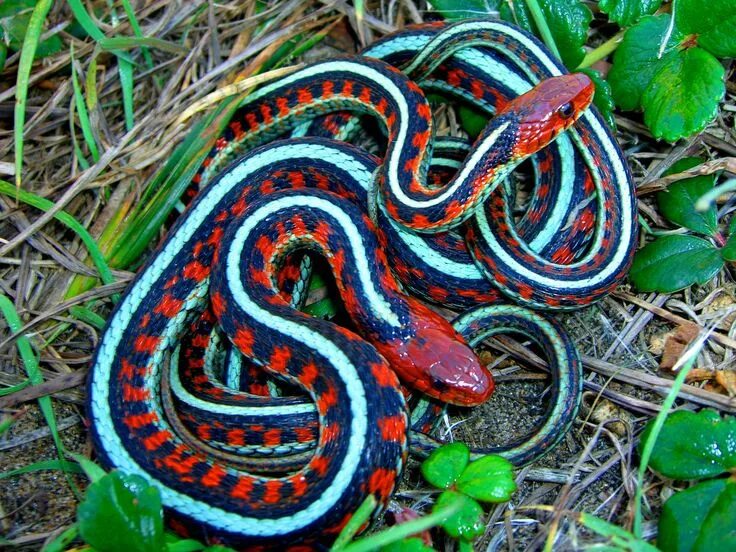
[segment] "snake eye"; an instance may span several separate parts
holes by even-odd
[[[574,114],[574,108],[572,104],[570,103],[565,103],[558,109],[558,113],[564,118],[569,118],[573,116]]]

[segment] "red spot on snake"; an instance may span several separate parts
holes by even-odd
[[[288,100],[284,97],[280,97],[276,99],[276,105],[279,111],[279,117],[285,117],[289,115],[290,111],[288,104]]]
[[[395,373],[384,363],[373,363],[370,367],[372,374],[379,386],[384,387],[394,387],[398,385],[398,380]]]
[[[161,340],[161,336],[145,335],[139,335],[134,342],[134,351],[149,354],[153,354],[157,348]]]
[[[171,294],[166,294],[161,300],[158,305],[153,309],[156,314],[160,314],[168,318],[172,318],[181,311],[182,306],[184,302],[175,298]]]
[[[320,441],[323,446],[329,443],[335,441],[339,437],[340,433],[340,427],[336,424],[330,424],[323,427],[321,436]]]
[[[252,348],[254,343],[254,339],[253,332],[246,328],[238,328],[235,333],[233,340],[233,342],[244,355],[248,356],[252,355]]]
[[[157,422],[159,418],[157,414],[153,412],[148,412],[140,414],[125,415],[122,422],[132,430],[138,429]]]
[[[273,122],[273,118],[272,111],[270,106],[266,104],[261,104],[260,110],[263,120],[264,124],[269,125]]]
[[[209,267],[197,261],[192,261],[185,266],[183,270],[183,275],[185,278],[199,282],[205,279],[209,275],[210,271]]]
[[[269,480],[264,483],[264,488],[263,499],[265,503],[269,504],[273,504],[279,502],[281,498],[281,489],[283,482],[276,480]]]
[[[269,446],[276,446],[282,443],[281,435],[281,429],[274,428],[267,431],[263,433],[263,439],[264,445]]]
[[[406,417],[398,413],[397,415],[380,418],[377,423],[380,430],[382,438],[386,441],[402,443],[406,437]]]
[[[319,454],[315,454],[309,464],[309,467],[316,473],[321,476],[325,475],[328,469],[329,465],[329,461],[326,457]]]
[[[173,434],[169,431],[165,430],[161,430],[143,439],[143,444],[147,451],[153,451],[159,448],[164,444],[173,438]]]
[[[223,479],[227,473],[223,468],[217,465],[213,465],[210,469],[201,479],[202,484],[208,487],[216,487],[220,485]]]
[[[306,492],[308,488],[308,484],[306,479],[303,474],[297,474],[293,476],[288,478],[287,481],[291,484],[293,497],[299,497],[303,496]]]
[[[316,402],[317,409],[322,415],[326,415],[327,411],[338,404],[338,396],[336,388],[330,383],[327,384],[327,389],[321,393]]]
[[[311,389],[319,374],[319,370],[315,363],[310,362],[303,367],[300,377],[301,382],[307,389]]]
[[[253,489],[254,482],[253,478],[245,476],[239,476],[237,483],[233,487],[230,492],[230,497],[241,500],[246,501],[248,500]]]
[[[334,85],[333,81],[327,80],[322,83],[322,99],[329,99],[334,93]]]
[[[232,429],[226,433],[227,443],[232,446],[241,446],[245,445],[245,434],[244,430],[240,429]]]
[[[371,475],[368,482],[368,491],[378,496],[380,501],[387,501],[394,487],[396,479],[396,471],[383,468],[377,468]]]
[[[282,346],[280,347],[275,347],[269,361],[269,368],[275,372],[282,373],[286,371],[288,363],[291,357],[291,350],[286,346]]]
[[[310,442],[314,440],[314,435],[313,431],[309,428],[300,427],[293,430],[299,443],[303,443]]]

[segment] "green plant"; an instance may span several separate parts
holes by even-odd
[[[696,414],[690,411],[678,411],[670,415],[664,423],[654,445],[649,465],[655,471],[665,477],[678,480],[699,481],[685,490],[676,493],[665,502],[659,522],[658,547],[666,552],[688,552],[736,549],[736,453],[736,418],[730,417],[721,418],[715,410],[706,409]],[[651,421],[645,429],[641,442],[646,443],[653,426]]]
[[[431,549],[413,536],[440,524],[453,537],[460,539],[461,550],[471,550],[469,542],[483,532],[484,527],[481,521],[482,508],[475,499],[485,502],[505,502],[517,488],[513,476],[513,465],[499,456],[487,456],[470,463],[468,447],[461,443],[454,443],[437,449],[422,465],[422,472],[427,480],[435,486],[444,490],[437,500],[431,514],[400,524],[378,533],[353,541],[353,537],[369,520],[376,507],[376,500],[371,495],[355,513],[334,544],[333,551],[356,552],[380,549],[398,552],[423,552]],[[107,473],[86,458],[73,455],[92,482],[78,508],[77,523],[51,544],[53,550],[63,550],[65,545],[78,536],[99,552],[135,551],[144,552],[191,552],[201,550],[209,552],[225,552],[232,549],[221,546],[208,546],[191,539],[182,539],[164,530],[162,505],[159,491],[140,476],[125,474],[118,471]]]
[[[705,10],[700,0],[681,0],[663,5],[662,0],[599,0],[598,9],[623,30],[596,48],[585,49],[593,14],[587,5],[579,0],[531,0],[512,2],[497,0],[434,0],[430,3],[449,20],[476,17],[495,11],[504,19],[540,36],[570,70],[584,70],[615,52],[607,79],[594,76],[596,87],[596,106],[612,125],[612,103],[624,110],[643,110],[645,122],[655,137],[673,141],[701,131],[716,115],[718,104],[725,92],[724,71],[719,59],[736,57],[736,0],[711,0]]]
[[[715,178],[709,175],[690,178],[673,183],[668,189],[657,194],[657,203],[663,216],[682,229],[676,234],[669,233],[659,237],[637,252],[630,273],[630,277],[635,286],[642,291],[672,292],[689,286],[695,283],[704,283],[717,274],[724,264],[736,260],[736,217],[732,218],[724,237],[719,226],[717,209],[712,204],[702,211],[696,208],[696,199],[714,190]],[[685,158],[674,164],[666,174],[678,173],[699,165],[703,160],[696,158]],[[686,229],[691,232],[682,233]],[[693,234],[699,234],[707,239]]]

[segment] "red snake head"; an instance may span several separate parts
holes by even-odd
[[[574,123],[591,103],[594,93],[594,86],[587,74],[575,73],[550,78],[541,82],[529,91],[511,101],[499,114],[515,114],[518,119],[518,139],[516,145],[517,156],[524,157],[545,147],[559,134]]]
[[[493,392],[494,384],[490,372],[481,365],[476,355],[463,339],[446,320],[420,303],[412,301],[412,312],[414,316],[413,337],[394,340],[385,347],[377,346],[402,380],[412,388],[448,403],[465,406],[477,405],[488,399]]]

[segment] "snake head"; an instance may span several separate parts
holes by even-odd
[[[517,156],[524,157],[545,147],[558,135],[569,127],[578,119],[591,103],[594,93],[594,85],[587,75],[580,73],[574,73],[550,78],[542,81],[526,93],[512,100],[498,115],[507,114],[514,115],[518,122],[518,137],[516,148]]]
[[[378,347],[402,380],[409,386],[430,396],[448,403],[464,406],[478,405],[488,399],[493,391],[494,385],[491,373],[481,365],[476,355],[460,334],[455,331],[451,324],[439,315],[417,302],[412,302],[413,322],[412,326],[413,336],[395,340],[386,347]]]

